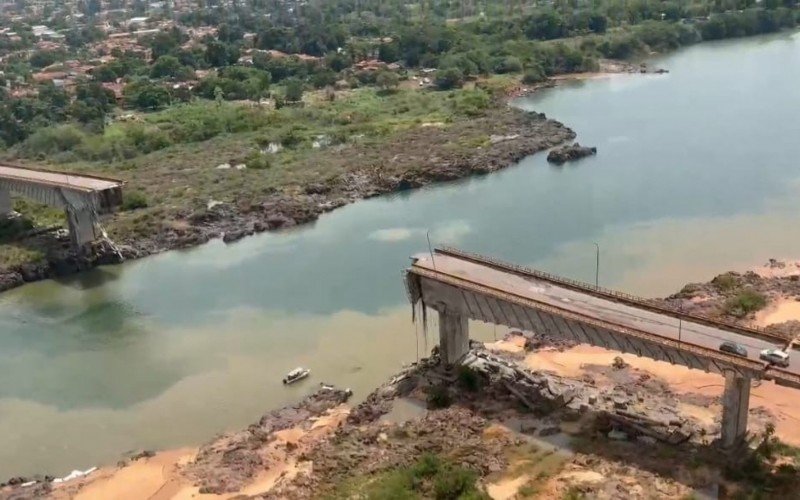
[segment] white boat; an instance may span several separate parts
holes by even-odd
[[[283,384],[291,384],[305,378],[309,375],[311,371],[307,368],[297,367],[288,373],[283,380]]]

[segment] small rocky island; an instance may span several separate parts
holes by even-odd
[[[588,156],[595,155],[597,151],[596,147],[585,147],[576,142],[576,143],[570,145],[568,144],[561,146],[550,151],[547,157],[547,161],[559,165],[565,164],[565,162],[577,160]]]

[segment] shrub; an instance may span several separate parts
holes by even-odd
[[[270,159],[269,159],[268,155],[259,151],[253,151],[246,157],[244,162],[248,169],[261,170],[267,169],[271,167]]]
[[[21,146],[22,152],[27,155],[31,156],[48,155],[67,151],[71,151],[79,146],[84,140],[86,135],[81,129],[74,125],[70,124],[41,128],[25,140]]]
[[[30,230],[34,228],[32,221],[25,217],[4,217],[0,219],[0,242],[12,240]]]
[[[457,379],[460,386],[468,391],[475,392],[481,387],[481,379],[479,374],[469,366],[460,365],[458,369]]]
[[[453,67],[438,71],[435,80],[436,87],[440,90],[449,90],[461,85],[463,78],[463,74],[460,69]]]
[[[434,483],[434,497],[438,500],[455,500],[460,498],[465,494],[473,490],[477,477],[476,473],[470,470],[459,467],[452,467],[445,473],[438,474]]]
[[[509,73],[516,73],[522,71],[522,64],[518,57],[508,56],[503,58],[502,58],[496,62],[494,69],[495,72],[500,74]]]
[[[739,282],[737,278],[734,274],[730,273],[725,273],[717,276],[712,280],[712,284],[721,292],[729,291],[739,286]]]
[[[282,146],[286,148],[294,148],[298,146],[304,142],[305,138],[302,132],[302,128],[296,127],[292,127],[280,135],[279,141]]]
[[[427,400],[428,408],[433,409],[440,409],[445,408],[451,405],[452,401],[451,397],[446,386],[436,386],[429,389]]]
[[[766,304],[766,297],[762,294],[754,290],[749,289],[745,289],[737,295],[729,299],[725,302],[724,309],[726,313],[738,317],[743,317],[752,312],[762,309]]]
[[[425,453],[420,458],[411,468],[411,474],[416,479],[422,479],[431,477],[438,473],[442,466],[442,462],[439,457],[431,453]]]
[[[142,208],[146,208],[148,204],[146,197],[143,192],[139,191],[130,191],[124,195],[123,203],[121,208],[125,211],[129,211]]]
[[[545,80],[546,76],[542,67],[538,65],[534,65],[527,68],[522,78],[522,82],[529,85],[541,82]]]
[[[484,90],[476,89],[478,90],[463,91],[458,93],[455,97],[453,103],[454,110],[460,114],[468,116],[478,116],[489,106],[490,102],[489,96]]]

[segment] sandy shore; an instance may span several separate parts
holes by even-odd
[[[773,301],[764,309],[756,313],[754,323],[756,326],[765,327],[773,324],[777,324],[789,321],[800,321],[800,301],[793,298],[782,298]]]
[[[284,450],[288,449],[301,451],[331,434],[349,414],[349,407],[342,405],[330,410],[315,420],[307,430],[301,426],[277,431],[265,452],[275,457],[274,464],[237,492],[220,494],[204,493],[183,473],[185,466],[195,460],[198,455],[199,448],[184,448],[159,452],[153,456],[136,460],[123,467],[106,466],[85,478],[72,481],[54,489],[50,498],[61,500],[73,499],[78,500],[138,500],[146,498],[150,500],[181,500],[211,498],[224,500],[244,495],[249,496],[267,493],[280,480],[289,480],[311,465],[287,458]]]

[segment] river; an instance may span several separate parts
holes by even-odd
[[[696,46],[654,61],[671,72],[666,75],[622,75],[571,83],[519,101],[521,107],[542,111],[575,129],[582,144],[598,146],[598,156],[561,167],[548,166],[542,153],[498,174],[361,202],[338,210],[303,228],[248,238],[228,247],[217,241],[189,251],[172,252],[63,280],[35,283],[0,296],[0,477],[41,472],[62,475],[73,469],[116,461],[125,450],[170,447],[203,442],[217,432],[246,425],[268,409],[293,401],[322,380],[353,388],[361,397],[433,343],[414,328],[400,278],[409,256],[426,248],[426,230],[435,244],[446,243],[588,281],[595,280],[595,242],[600,246],[600,284],[647,296],[661,296],[729,269],[748,269],[773,257],[797,257],[800,197],[797,139],[800,135],[800,35],[783,35]],[[279,379],[298,364],[313,370],[311,379],[286,389]],[[474,325],[473,336],[490,340],[497,332],[486,326]]]

